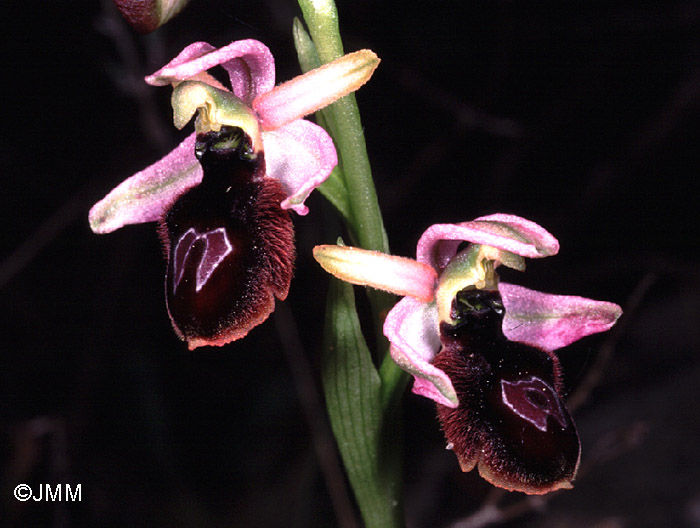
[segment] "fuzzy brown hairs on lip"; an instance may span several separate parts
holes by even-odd
[[[438,405],[438,417],[447,440],[457,456],[463,471],[469,471],[476,467],[484,478],[493,484],[506,489],[539,495],[557,489],[570,487],[579,463],[580,444],[576,429],[559,393],[560,381],[559,364],[555,355],[529,346],[507,340],[501,330],[504,309],[498,291],[468,290],[459,293],[454,304],[458,325],[442,323],[440,329],[442,348],[433,362],[449,376],[460,400],[457,409]]]
[[[223,127],[220,132],[204,134],[197,138],[196,152],[204,172],[202,183],[181,196],[168,211],[161,222],[159,231],[168,257],[166,280],[166,299],[171,321],[176,332],[192,349],[204,345],[222,345],[246,335],[251,329],[265,320],[274,309],[275,298],[283,300],[287,295],[292,276],[295,253],[293,225],[289,213],[279,206],[285,195],[280,183],[265,176],[264,155],[252,156],[249,141],[239,128]]]

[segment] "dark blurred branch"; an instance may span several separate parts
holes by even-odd
[[[57,238],[61,232],[65,229],[85,211],[87,206],[87,195],[86,188],[80,190],[71,196],[52,214],[41,223],[31,236],[26,239],[8,256],[0,262],[0,290],[5,286],[20,272],[47,246]]]
[[[700,69],[695,69],[686,77],[678,82],[659,112],[652,116],[630,140],[626,149],[623,149],[619,157],[593,169],[591,177],[581,199],[578,204],[578,214],[593,213],[599,201],[613,185],[616,179],[631,172],[629,167],[635,167],[645,162],[652,153],[670,139],[675,132],[691,117],[695,117],[700,106]]]
[[[282,347],[286,357],[312,437],[313,445],[335,511],[339,527],[344,528],[358,528],[360,525],[352,505],[352,500],[340,464],[334,438],[325,414],[325,408],[319,395],[319,388],[299,336],[297,325],[289,305],[285,303],[278,303],[274,315],[275,324],[282,343]]]
[[[138,106],[143,134],[158,150],[165,152],[173,145],[172,133],[156,104],[155,97],[157,90],[144,82],[144,76],[150,73],[151,65],[143,63],[139,56],[137,41],[138,36],[131,30],[119,13],[111,0],[102,0],[102,13],[95,21],[95,29],[111,40],[120,60],[120,64],[109,68],[107,72],[115,86],[124,94],[134,99]],[[146,45],[150,47],[148,51],[157,56],[152,62],[157,62],[159,68],[165,61],[162,57],[162,53],[158,50],[154,53],[154,48],[158,48],[159,38],[154,35],[146,37],[140,37]]]
[[[454,119],[457,123],[459,128],[466,129],[475,129],[482,130],[493,137],[512,138],[519,138],[526,134],[522,125],[510,118],[495,116],[473,104],[468,103],[458,96],[425,79],[415,70],[404,68],[396,73],[397,81],[403,90],[410,95],[415,96],[425,104],[435,108]]]

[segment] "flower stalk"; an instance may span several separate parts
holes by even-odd
[[[361,247],[389,253],[389,249],[382,218],[373,181],[358,107],[354,96],[350,94],[329,106],[323,114],[330,117],[329,130],[336,144],[345,177],[344,182],[350,201],[350,219],[353,229],[352,235],[357,238],[356,243]],[[319,60],[322,65],[341,57],[344,53],[338,25],[338,14],[333,0],[300,0],[299,3]]]
[[[333,281],[328,303],[324,360],[324,388],[331,422],[347,472],[366,526],[371,527],[397,527],[403,525],[403,508],[400,496],[401,480],[400,447],[395,443],[388,449],[390,439],[400,438],[399,397],[409,378],[389,357],[388,343],[382,333],[383,319],[395,300],[393,296],[378,290],[367,290],[372,309],[380,369],[376,367],[358,324],[353,329],[343,328],[343,321],[357,317],[352,289],[349,285]],[[387,254],[389,247],[373,181],[358,107],[354,95],[350,94],[317,113],[317,122],[327,130],[333,139],[338,153],[338,165],[320,190],[338,210],[343,218],[353,245]],[[294,26],[295,42],[302,70],[316,68],[343,56],[343,46],[339,31],[337,10],[333,0],[299,0],[309,33],[297,21]],[[374,420],[367,421],[343,411],[360,405]],[[332,317],[343,309],[348,315],[344,318]],[[366,386],[368,379],[375,380],[370,388]],[[363,445],[367,448],[358,452],[356,445]]]

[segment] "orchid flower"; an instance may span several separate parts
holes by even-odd
[[[616,304],[575,297],[542,293],[499,281],[495,269],[500,265],[523,271],[525,267],[524,257],[537,258],[555,255],[559,249],[558,241],[540,225],[514,215],[496,214],[457,224],[436,224],[427,229],[418,241],[416,260],[345,246],[316,246],[313,255],[325,270],[346,282],[373,287],[404,296],[385,317],[384,333],[390,342],[390,355],[399,366],[414,376],[413,392],[434,400],[450,448],[454,449],[464,472],[478,466],[480,474],[494,485],[537,495],[570,486],[579,462],[580,446],[576,429],[562,401],[559,362],[553,351],[588,335],[610,329],[622,312]]]
[[[172,101],[175,127],[182,129],[196,113],[195,131],[161,160],[122,182],[89,211],[90,227],[97,233],[108,233],[129,224],[156,221],[167,253],[166,298],[169,314],[177,335],[188,342],[191,349],[204,345],[222,345],[246,335],[250,329],[264,321],[274,309],[274,298],[285,299],[293,273],[294,239],[289,209],[303,216],[309,212],[304,199],[327,178],[338,161],[331,137],[320,127],[301,118],[356,90],[369,79],[380,60],[369,49],[351,53],[276,87],[274,59],[266,46],[255,40],[240,40],[218,49],[202,41],[190,45],[165,66],[145,79],[153,86],[174,86]],[[220,65],[229,77],[230,89],[207,71]]]
[[[153,31],[168,21],[179,13],[187,4],[190,0],[114,0],[115,4],[123,16],[133,28],[142,33],[148,33]]]

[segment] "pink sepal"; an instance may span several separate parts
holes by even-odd
[[[443,269],[456,253],[459,245],[463,241],[490,246],[525,257],[536,258],[555,255],[559,249],[559,243],[550,233],[536,223],[514,215],[495,214],[478,218],[473,221],[456,224],[434,224],[425,231],[419,240],[417,247],[417,261],[426,263],[439,270]]]
[[[92,207],[89,213],[90,226],[95,233],[109,233],[126,225],[156,221],[165,213],[175,200],[190,188],[200,183],[203,176],[203,171],[194,154],[195,134],[193,133],[172,151],[159,161],[128,178],[115,188],[104,198]]]
[[[605,331],[613,326],[622,313],[621,307],[613,303],[593,300],[576,296],[554,295],[531,290],[523,287],[501,282],[499,287],[506,313],[503,322],[503,332],[508,339],[526,344],[548,351],[552,351],[566,346],[588,335]]]
[[[205,42],[197,42],[188,46],[176,57],[165,66],[151,75],[145,78],[146,82],[152,85],[161,86],[189,79],[216,66],[222,66],[229,74],[233,93],[247,104],[251,104],[254,98],[261,94],[268,92],[275,86],[275,68],[274,59],[269,49],[263,44],[256,40],[249,39],[233,42],[228,45],[218,49]]]

